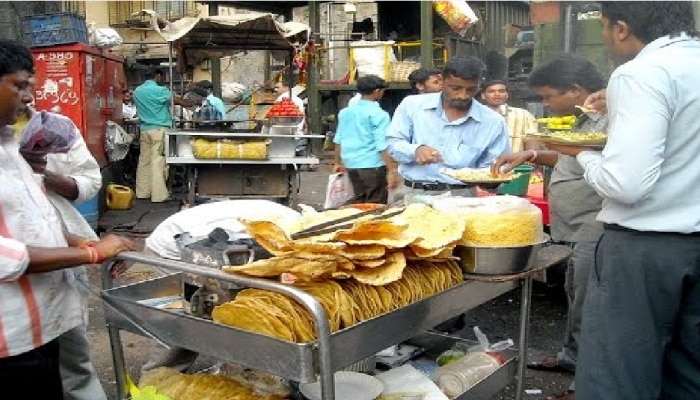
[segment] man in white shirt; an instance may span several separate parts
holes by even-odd
[[[598,218],[605,230],[596,250],[596,263],[590,275],[583,315],[581,339],[576,377],[576,399],[581,400],[622,399],[700,399],[700,219],[700,118],[700,43],[696,36],[692,1],[626,2],[601,2],[603,39],[610,55],[619,65],[610,78],[607,89],[607,103],[609,118],[608,142],[602,153],[581,147],[550,146],[563,153],[574,156],[585,170],[584,178],[603,198],[603,206]]]
[[[136,107],[133,103],[133,94],[131,90],[126,89],[123,91],[122,110],[122,117],[128,120],[136,118]]]
[[[23,155],[34,171],[43,175],[43,182],[49,200],[57,212],[63,225],[67,231],[77,234],[95,243],[99,239],[95,232],[74,205],[84,203],[97,195],[102,185],[102,178],[99,166],[87,147],[76,126],[76,140],[67,154],[49,154],[45,156],[24,154]],[[79,289],[82,289],[83,324],[59,336],[59,360],[64,392],[64,400],[107,400],[106,395],[90,357],[90,347],[87,335],[88,313],[88,299],[90,292],[86,289],[88,284],[86,266],[73,267],[76,281],[80,282]],[[30,119],[32,112],[31,108],[27,107],[25,112]]]
[[[84,323],[80,297],[72,268],[79,265],[99,263],[125,250],[133,250],[133,244],[128,240],[115,235],[108,235],[97,242],[92,242],[81,236],[65,232],[57,213],[45,195],[42,176],[33,173],[30,167],[20,154],[18,143],[10,126],[16,122],[18,111],[32,100],[33,56],[22,43],[0,39],[0,174],[4,183],[0,186],[0,307],[0,373],[1,381],[21,389],[22,397],[37,399],[63,399],[63,390],[59,365],[60,344],[56,338]]]
[[[301,112],[305,114],[305,109],[303,100],[295,94],[293,93],[292,86],[294,84],[288,81],[286,82],[279,81],[275,83],[275,92],[278,96],[275,102],[278,102],[285,98],[291,98],[292,102],[298,107]],[[305,130],[304,128],[305,124],[305,119],[304,117],[297,127],[296,135],[303,135]]]
[[[527,134],[537,132],[537,124],[534,116],[528,111],[522,108],[513,107],[508,104],[509,96],[508,87],[505,81],[499,80],[493,80],[485,83],[482,88],[481,94],[481,98],[485,105],[502,115],[505,118],[510,137],[511,152],[515,153],[527,149],[536,148],[536,143],[526,146],[525,139]]]

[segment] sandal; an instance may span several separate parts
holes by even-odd
[[[573,390],[566,390],[566,391],[557,395],[552,395],[545,398],[545,400],[575,400],[575,391]]]
[[[532,362],[529,363],[525,366],[529,369],[541,371],[556,372],[563,372],[574,373],[571,369],[561,366],[558,362],[557,357],[553,356],[548,356],[550,357],[546,357],[540,361]]]

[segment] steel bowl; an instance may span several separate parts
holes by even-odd
[[[515,247],[474,247],[458,245],[452,254],[460,259],[459,263],[463,271],[475,274],[494,275],[509,274],[513,274],[525,271],[532,267],[536,258],[538,252],[544,243],[543,242],[531,245]]]
[[[277,126],[292,127],[297,125],[302,122],[303,118],[302,116],[279,116],[275,117],[269,117],[269,122],[271,126]]]

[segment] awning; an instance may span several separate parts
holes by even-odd
[[[265,13],[254,13],[238,14],[230,16],[194,17],[187,17],[171,22],[159,17],[153,10],[142,10],[140,14],[151,16],[152,27],[168,42],[175,42],[183,48],[214,51],[239,50],[290,50],[292,46],[291,38],[302,32],[307,32],[304,42],[310,33],[310,26],[296,22],[279,23],[273,14]]]

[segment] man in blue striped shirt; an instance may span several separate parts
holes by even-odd
[[[441,173],[442,168],[487,168],[499,156],[510,151],[508,130],[503,117],[473,99],[480,87],[484,65],[477,57],[454,57],[446,62],[443,72],[443,91],[438,93],[407,96],[397,107],[387,133],[388,153],[400,164],[399,172],[404,179],[404,183],[411,191],[439,193],[449,191],[456,195],[474,195],[475,191],[466,185]]]

